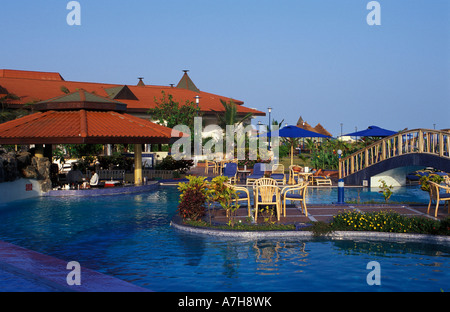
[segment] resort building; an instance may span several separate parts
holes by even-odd
[[[160,101],[164,93],[172,96],[174,101],[182,105],[188,101],[197,104],[203,117],[204,125],[217,124],[217,115],[225,112],[221,100],[226,102],[233,101],[237,106],[237,113],[240,117],[250,113],[254,116],[265,116],[265,113],[245,106],[243,101],[202,91],[197,87],[188,75],[188,71],[184,69],[184,74],[177,85],[164,86],[148,85],[144,82],[144,78],[138,78],[137,85],[127,85],[85,82],[66,81],[60,73],[16,70],[0,69],[0,99],[9,93],[19,97],[8,101],[7,106],[11,109],[33,109],[31,104],[51,99],[83,89],[91,93],[127,104],[127,114],[146,119],[152,119],[147,110],[156,107],[156,101]]]

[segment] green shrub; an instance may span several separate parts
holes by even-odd
[[[436,174],[430,174],[427,176],[422,176],[419,181],[419,182],[421,186],[421,190],[428,192],[430,192],[430,187],[428,183],[428,181],[431,181],[436,183],[439,184],[444,180],[443,177],[440,176]]]
[[[206,211],[206,206],[208,190],[207,185],[209,184],[205,181],[205,177],[188,176],[189,183],[179,183],[178,189],[181,191],[179,204],[178,209],[179,215],[184,219],[189,219],[195,221],[201,219],[205,215]]]
[[[169,155],[164,158],[161,162],[161,163],[157,164],[155,168],[157,170],[170,170],[177,171],[181,174],[184,174],[190,170],[190,169],[193,165],[193,161],[191,160],[176,160],[171,156]]]
[[[449,235],[450,222],[448,218],[442,221],[433,220],[428,218],[420,217],[408,217],[391,211],[371,212],[365,213],[354,211],[345,211],[345,212],[335,216],[331,224],[333,230],[373,231],[382,232],[411,233],[441,235]]]

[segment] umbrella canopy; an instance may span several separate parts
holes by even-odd
[[[389,130],[384,129],[376,126],[369,126],[368,129],[360,131],[347,134],[343,135],[346,136],[361,136],[365,137],[369,136],[374,137],[387,137],[396,134],[397,132]]]
[[[304,138],[315,137],[326,138],[330,138],[332,137],[326,135],[311,131],[303,129],[297,126],[291,125],[284,127],[278,131],[278,136],[280,137],[291,138]],[[293,165],[293,144],[291,144],[291,165]],[[261,134],[261,136],[267,135],[265,136],[271,137],[271,132],[267,132],[269,133]]]
[[[303,129],[297,126],[291,125],[282,128],[278,131],[278,135],[279,137],[292,138],[300,138],[317,137],[326,138],[330,138],[332,137],[326,135],[311,131]],[[261,136],[267,135],[265,136],[271,137],[271,132],[267,132],[269,133],[261,134]]]

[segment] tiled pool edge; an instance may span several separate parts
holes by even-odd
[[[375,232],[349,231],[336,231],[323,236],[315,237],[311,231],[248,231],[226,230],[202,228],[181,224],[181,219],[176,215],[171,222],[171,226],[175,229],[196,234],[200,234],[219,237],[226,237],[252,239],[259,238],[301,238],[306,239],[323,238],[339,240],[368,239],[366,240],[389,240],[413,242],[417,242],[450,245],[450,237],[446,236],[428,235],[422,234]]]
[[[107,275],[82,267],[81,268],[81,285],[68,286],[67,281],[67,275],[72,271],[67,269],[68,262],[27,249],[6,242],[0,241],[0,268],[6,268],[7,271],[25,276],[37,282],[35,283],[42,283],[57,291],[66,292],[150,292],[151,290],[140,287],[114,277]]]

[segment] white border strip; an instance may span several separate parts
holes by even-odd
[[[300,238],[307,239],[316,238],[311,231],[248,231],[226,230],[203,228],[196,227],[185,225],[173,221],[169,224],[175,229],[192,233],[211,236],[241,238],[251,239],[266,238]],[[450,236],[427,235],[423,234],[376,232],[360,231],[336,231],[329,234],[316,237],[319,238],[324,238],[342,240],[362,239],[373,240],[390,240],[401,241],[422,242],[446,245],[450,246]]]

